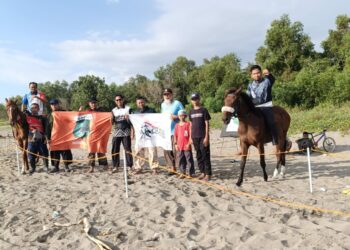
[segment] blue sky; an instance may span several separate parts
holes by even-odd
[[[306,1],[298,0],[281,1],[277,0],[252,1],[234,0],[108,0],[1,0],[0,5],[0,84],[1,88],[0,103],[7,97],[27,92],[27,84],[31,81],[38,82],[60,80],[74,81],[80,75],[95,74],[106,78],[107,82],[121,83],[137,73],[153,78],[153,72],[160,66],[171,62],[180,55],[193,59],[200,64],[204,58],[235,52],[241,59],[243,64],[254,61],[255,52],[263,43],[266,31],[272,20],[279,18],[284,13],[289,14],[293,21],[301,21],[304,25],[304,31],[309,34],[318,50],[320,42],[327,37],[329,29],[333,29],[336,16],[350,11],[350,0],[310,0]]]

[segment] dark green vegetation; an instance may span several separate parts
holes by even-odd
[[[347,117],[350,98],[350,18],[346,15],[337,16],[335,29],[329,31],[328,37],[322,42],[323,52],[315,51],[311,38],[304,32],[302,22],[292,22],[287,15],[283,15],[280,19],[273,21],[266,34],[264,45],[257,50],[255,61],[274,74],[277,80],[273,88],[274,102],[290,110],[292,115],[291,133],[304,130],[318,130],[324,127],[334,130],[348,131]],[[80,105],[86,105],[89,98],[94,96],[100,101],[100,105],[110,111],[114,105],[114,95],[121,92],[132,106],[137,95],[145,96],[152,106],[159,110],[159,106],[162,100],[162,89],[167,86],[174,90],[175,97],[188,106],[189,96],[192,92],[199,92],[202,96],[203,103],[212,112],[220,111],[223,101],[224,91],[230,87],[247,86],[250,80],[248,68],[242,68],[240,61],[233,52],[221,57],[216,56],[210,59],[204,59],[202,65],[197,65],[194,61],[182,56],[176,58],[174,62],[158,68],[154,73],[153,81],[142,75],[136,75],[120,86],[114,83],[109,84],[102,78],[91,75],[82,76],[71,83],[64,81],[48,82],[39,84],[39,89],[45,92],[48,98],[59,98],[65,107],[76,111]],[[0,103],[0,119],[5,119],[4,106]],[[24,92],[28,86],[24,86]]]

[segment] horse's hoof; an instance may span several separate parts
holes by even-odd
[[[285,177],[286,169],[286,167],[285,166],[281,166],[281,168],[280,177],[283,178]]]
[[[279,174],[277,169],[275,169],[273,174],[273,178],[276,178],[278,175]]]
[[[240,187],[242,184],[242,182],[238,182],[237,181],[236,186]]]
[[[265,179],[264,177],[264,181],[267,182],[268,180],[267,176]]]

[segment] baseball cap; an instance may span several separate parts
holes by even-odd
[[[98,102],[96,101],[98,100],[94,97],[93,97],[89,99],[89,102],[94,103]]]
[[[171,93],[172,94],[173,93],[171,89],[169,88],[165,88],[163,92],[164,94],[167,93]]]
[[[52,105],[59,104],[59,100],[57,99],[51,99],[49,103],[51,104],[49,105]]]
[[[30,104],[30,106],[37,105],[39,106],[39,100],[35,99],[33,99]]]
[[[200,99],[200,97],[199,93],[193,93],[191,96],[191,100]]]
[[[182,110],[184,109],[178,111],[178,116],[183,115],[187,116],[187,114],[186,110]]]

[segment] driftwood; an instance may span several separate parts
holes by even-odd
[[[77,223],[67,223],[63,224],[59,223],[55,223],[52,225],[59,227],[69,227],[74,225],[83,224],[84,226],[84,231],[87,237],[97,245],[100,250],[111,250],[113,249],[100,240],[93,236],[89,234],[90,228],[91,230],[91,225],[87,218],[85,216],[82,220]]]

